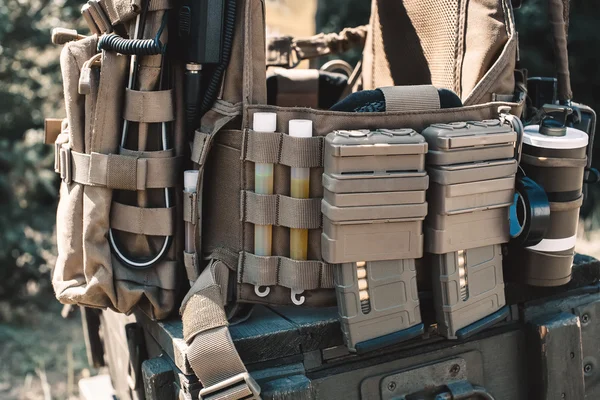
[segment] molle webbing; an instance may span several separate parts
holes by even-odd
[[[115,202],[112,203],[111,210],[111,217],[110,224],[112,229],[141,235],[156,236],[172,236],[175,232],[175,211],[173,207],[167,208],[143,208],[131,206]]]
[[[132,190],[143,190],[153,188],[175,187],[179,179],[174,172],[178,170],[182,162],[182,157],[170,157],[171,152],[164,152],[162,157],[157,154],[152,157],[147,157],[153,153],[163,153],[161,152],[146,152],[124,151],[120,154],[106,154],[96,153],[86,154],[73,151],[67,151],[66,159],[60,161],[59,174],[70,170],[71,181],[84,185],[105,187],[113,189]]]
[[[238,266],[238,283],[246,283],[258,286],[267,286],[280,285],[291,289],[302,290],[330,289],[334,288],[333,271],[333,265],[319,261],[303,261],[293,260],[285,257],[269,256],[258,256],[247,252],[243,252],[240,258],[240,262]]]
[[[323,166],[323,137],[302,138],[292,137],[286,134],[277,132],[255,132],[249,129],[245,145],[246,150],[244,159],[250,161],[260,163],[265,163],[280,164],[295,168],[310,168]]]
[[[319,198],[300,199],[277,194],[271,195],[265,195],[257,194],[251,191],[242,191],[240,204],[241,210],[242,221],[258,225],[267,225],[282,226],[297,229],[317,229],[322,227],[321,202]]]
[[[173,94],[173,90],[149,91],[140,91],[127,89],[125,93],[125,101],[124,118],[129,121],[149,123],[155,123],[173,121],[174,117],[173,102],[171,101]]]

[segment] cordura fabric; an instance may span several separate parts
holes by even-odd
[[[113,52],[97,53],[98,36],[94,35],[66,44],[61,55],[61,61],[67,118],[56,144],[58,150],[57,169],[65,178],[61,184],[57,218],[57,238],[58,256],[52,279],[56,296],[62,303],[109,309],[129,314],[136,305],[153,319],[164,319],[175,309],[182,272],[183,244],[182,191],[181,180],[185,143],[183,127],[182,76],[176,71],[173,89],[159,91],[161,56],[139,57],[138,83],[135,90],[125,91],[130,58]],[[112,254],[108,239],[110,228],[121,248],[133,257],[151,257],[162,244],[166,235],[173,235],[173,241],[165,257],[149,269],[137,270],[126,266]],[[154,37],[163,19],[164,11],[148,12],[144,37]],[[149,123],[168,121],[173,132],[170,136],[170,150],[160,151],[160,124]],[[126,149],[120,146],[124,118],[131,119]],[[89,80],[84,94],[79,91],[79,83],[84,65],[88,65]],[[164,190],[171,187],[172,207],[164,208]],[[149,7],[163,9],[168,6],[167,1],[163,3]],[[98,67],[89,62],[93,57],[101,59]],[[160,39],[164,44],[168,41],[166,29]]]
[[[186,213],[197,217],[196,246],[199,260],[207,265],[182,303],[181,310],[190,364],[207,391],[218,388],[223,381],[246,372],[231,339],[223,315],[232,316],[231,309],[237,303],[293,305],[292,297],[303,299],[303,306],[326,306],[335,304],[332,273],[333,266],[321,260],[321,225],[317,226],[310,207],[296,207],[294,222],[281,223],[281,200],[290,196],[290,165],[310,167],[310,200],[323,198],[322,174],[323,137],[332,131],[342,129],[410,128],[419,131],[432,124],[497,118],[501,107],[509,108],[516,115],[520,115],[523,107],[522,95],[515,93],[516,38],[510,2],[481,0],[470,2],[431,0],[426,2],[374,0],[372,17],[363,58],[363,82],[366,88],[386,86],[431,84],[457,91],[465,101],[465,107],[442,109],[428,109],[430,102],[420,109],[404,109],[382,113],[337,112],[307,108],[266,106],[265,4],[263,0],[241,0],[238,10],[231,60],[223,83],[220,98],[203,118],[193,140],[191,157],[200,169],[196,210]],[[308,239],[308,261],[289,260],[289,225],[310,220]],[[263,199],[254,194],[254,162],[274,163],[274,195]],[[254,232],[252,221],[273,223],[272,256],[259,257],[253,254]],[[266,134],[250,130],[255,112],[277,112],[277,132]],[[290,119],[307,119],[313,121],[313,137],[293,142],[286,133]],[[254,289],[256,285],[271,288],[267,297],[258,297]],[[519,99],[515,102],[491,100],[499,97]],[[248,389],[254,385],[244,378]]]
[[[459,95],[465,105],[473,105],[492,101],[494,95],[513,94],[515,83],[513,72],[516,63],[517,39],[510,0],[477,0],[467,1],[451,0],[447,1],[435,0],[374,0],[372,4],[371,19],[364,51],[363,70],[363,89],[371,89],[386,86],[431,84],[439,88],[450,89]]]

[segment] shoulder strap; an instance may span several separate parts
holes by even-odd
[[[260,388],[247,371],[235,347],[228,328],[228,323],[224,307],[226,290],[229,276],[229,269],[225,263],[218,261],[213,261],[202,273],[184,300],[181,310],[184,330],[184,337],[188,345],[187,358],[194,372],[204,387],[200,393],[200,399],[221,399],[225,400],[246,399],[260,399]]]

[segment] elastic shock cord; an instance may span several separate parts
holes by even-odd
[[[98,51],[114,51],[124,55],[129,55],[146,56],[164,54],[166,50],[166,44],[162,44],[160,38],[166,26],[168,12],[165,12],[162,19],[161,25],[156,35],[153,39],[127,39],[120,36],[115,33],[106,34],[101,37],[98,43]]]

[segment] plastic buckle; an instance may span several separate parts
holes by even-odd
[[[61,178],[65,183],[70,184],[72,181],[71,155],[71,151],[69,147],[61,146],[58,148],[59,152],[58,172]]]
[[[247,400],[260,400],[260,387],[246,371],[209,387],[200,390],[199,400],[238,400],[242,399]]]

